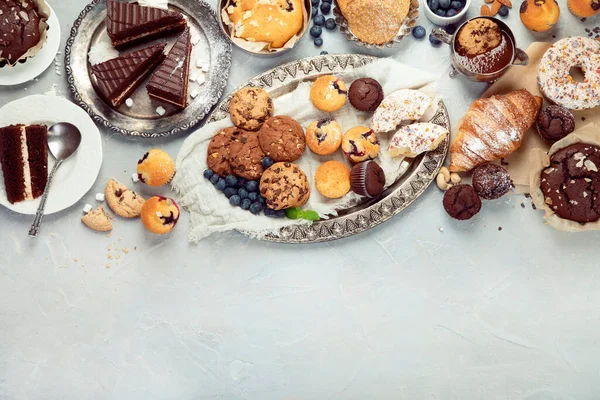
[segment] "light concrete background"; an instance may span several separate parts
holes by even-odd
[[[600,295],[598,233],[563,234],[544,225],[541,212],[533,210],[528,200],[519,195],[485,203],[482,212],[468,223],[450,220],[442,209],[442,195],[434,186],[404,213],[368,232],[337,242],[308,246],[279,245],[250,240],[237,233],[218,235],[194,245],[188,244],[186,215],[170,237],[152,236],[136,221],[117,220],[111,238],[88,231],[79,221],[83,204],[92,203],[110,176],[128,183],[139,156],[149,147],[160,146],[175,156],[185,136],[155,141],[125,138],[103,131],[104,165],[93,189],[73,208],[46,218],[40,238],[27,237],[30,218],[0,209],[0,399],[492,399],[555,400],[600,398]],[[383,54],[442,75],[440,87],[455,123],[486,86],[448,78],[448,50],[410,39]],[[293,52],[278,59],[257,59],[235,50],[227,93],[261,71],[287,61],[320,53],[307,36]],[[583,23],[570,15],[562,1],[563,11],[558,30],[535,37],[520,24],[517,3],[508,20],[523,49],[532,41],[577,34],[600,24],[598,16]],[[53,65],[37,81],[12,88],[0,87],[0,106],[25,95],[55,91],[68,98],[61,52],[58,76]],[[50,0],[62,23],[63,45],[85,0]],[[324,32],[324,50],[334,52],[364,52],[336,32]],[[469,14],[475,16],[482,2],[475,0]],[[430,30],[430,25],[423,15],[418,21]]]

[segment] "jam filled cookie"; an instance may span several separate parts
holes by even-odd
[[[266,170],[262,176],[259,187],[260,193],[265,199],[269,208],[277,211],[293,207],[299,207],[305,204],[308,200],[310,196],[310,186],[307,178],[303,171],[296,165],[288,162],[283,162],[273,164],[270,168]]]
[[[318,167],[315,174],[315,184],[318,191],[327,198],[336,199],[343,197],[350,191],[350,170],[344,163],[337,161],[328,161]]]
[[[135,218],[139,217],[144,202],[144,198],[135,192],[130,190],[124,185],[111,178],[107,184],[105,191],[105,197],[108,205],[113,212],[118,215],[125,218]]]
[[[151,149],[143,155],[143,157],[137,162],[137,169],[138,179],[147,185],[156,187],[161,186],[169,182],[172,178],[175,172],[175,166],[171,157],[165,152],[159,149]]]
[[[107,232],[112,230],[111,218],[101,206],[85,215],[81,219],[82,223],[92,230],[99,232]]]
[[[380,147],[379,141],[373,130],[364,126],[357,126],[349,130],[343,135],[342,142],[342,150],[349,160],[356,163],[376,158],[378,155]]]
[[[259,133],[259,137],[260,145],[265,154],[277,162],[289,162],[297,160],[304,152],[306,145],[306,141],[304,131],[302,127],[297,121],[290,117],[286,116],[275,116],[266,120]]]
[[[314,82],[311,88],[310,95],[311,101],[317,109],[327,112],[333,112],[340,109],[345,104],[347,97],[347,88],[344,82],[335,76],[327,75],[319,78]]]
[[[340,126],[334,119],[326,118],[311,123],[308,127],[306,133],[306,142],[311,151],[318,155],[329,155],[335,152],[340,147],[342,139],[342,131]]]
[[[141,219],[145,228],[151,232],[157,234],[165,234],[170,232],[177,224],[180,214],[180,209],[176,202],[172,199],[161,196],[153,196],[145,202],[141,210]]]
[[[250,131],[258,131],[261,127],[266,119],[273,115],[273,102],[267,92],[260,88],[252,87],[247,87],[236,92],[231,99],[229,107],[231,119],[235,126]]]

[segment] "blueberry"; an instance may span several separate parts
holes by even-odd
[[[205,170],[203,174],[204,178],[208,179],[212,179],[211,178],[214,174],[214,172],[210,169],[206,169],[208,170]]]
[[[450,8],[455,10],[457,11],[461,11],[463,7],[463,4],[459,1],[454,0],[454,1],[451,2],[450,7]]]
[[[323,26],[325,23],[325,18],[323,15],[319,14],[318,15],[314,17],[313,21],[314,25],[321,26]]]
[[[429,0],[428,3],[429,8],[433,11],[435,12],[435,10],[439,8],[439,0]]]
[[[325,55],[330,54],[326,51],[322,51],[321,50],[320,55]]]
[[[262,211],[263,207],[263,205],[259,202],[256,202],[252,203],[249,209],[251,213],[256,214],[260,213]]]
[[[227,187],[226,182],[224,179],[220,178],[215,186],[216,189],[220,191],[222,191]]]
[[[451,0],[439,0],[439,8],[446,10],[449,9],[451,4]]]
[[[326,20],[325,25],[326,29],[328,30],[332,30],[336,29],[337,25],[335,19],[331,18],[330,18]]]
[[[214,185],[216,185],[220,178],[217,174],[215,174],[210,178],[210,182]]]
[[[273,159],[267,156],[266,156],[262,159],[261,163],[263,167],[264,168],[266,169],[271,167],[273,165],[274,161]]]
[[[266,205],[266,199],[264,197],[260,196],[258,199],[258,200],[263,206]]]
[[[257,192],[259,186],[257,181],[248,181],[245,186],[245,189],[249,192]]]
[[[498,13],[500,16],[505,17],[509,14],[509,8],[507,6],[503,5],[502,5]]]
[[[434,13],[439,16],[442,17],[446,17],[446,11],[440,8],[436,10],[435,9]]]
[[[429,36],[429,40],[432,45],[436,47],[441,45],[441,41],[436,38],[436,37],[431,34]]]
[[[248,196],[248,191],[246,189],[242,188],[239,188],[237,192],[238,196],[242,199],[246,199]]]
[[[314,45],[318,47],[322,46],[323,44],[323,39],[319,37],[314,39]]]
[[[285,218],[286,214],[285,215],[285,210],[279,210],[277,211],[276,212],[276,218]]]
[[[234,195],[229,198],[229,201],[232,206],[239,206],[241,202],[241,198],[237,195]]]
[[[252,201],[253,202],[257,201],[259,197],[259,194],[256,192],[249,192],[248,195],[248,199]]]
[[[317,15],[318,11],[318,9],[319,8],[316,7],[312,8],[311,15],[312,18],[313,16],[313,18]]]
[[[239,187],[244,187],[248,181],[247,179],[243,178],[238,178],[238,183]]]
[[[322,0],[323,3],[327,3],[332,4],[332,0]]]
[[[275,217],[275,211],[269,208],[265,208],[264,211],[264,215],[267,217],[271,217],[271,218]]]
[[[311,3],[313,7],[318,7],[320,3],[320,0],[311,0]]]
[[[446,32],[450,35],[452,35],[456,32],[457,28],[454,24],[450,24],[445,27],[444,28]]]
[[[252,203],[252,201],[251,200],[246,198],[241,201],[241,203],[240,207],[244,210],[248,210],[250,207]]]
[[[223,192],[227,198],[231,198],[232,196],[237,194],[238,191],[234,188],[228,187],[229,188],[225,188],[225,189]]]
[[[453,17],[457,15],[459,13],[454,9],[448,9],[446,13],[446,17]]]
[[[423,39],[426,35],[426,30],[424,27],[420,26],[415,26],[417,27],[413,28],[412,33],[413,37],[414,37],[418,39]]]
[[[331,9],[331,4],[329,3],[325,3],[325,2],[320,5],[320,9],[322,13],[322,14],[326,15],[330,13]]]
[[[225,182],[228,187],[230,187],[234,188],[238,186],[238,180],[236,176],[232,175],[227,175],[225,179]]]
[[[315,38],[320,37],[322,33],[322,29],[320,26],[314,25],[316,26],[311,27],[310,31],[310,35]]]

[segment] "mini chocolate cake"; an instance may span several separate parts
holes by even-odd
[[[384,95],[383,89],[379,82],[371,78],[359,78],[352,83],[350,87],[348,97],[351,104],[357,109],[361,111],[371,112],[376,110],[379,105],[383,101]]]
[[[165,61],[159,66],[146,87],[150,97],[175,105],[184,109],[187,105],[190,56],[192,47],[189,28],[186,28],[177,41],[171,49]]]
[[[31,48],[37,45],[40,40],[41,35],[40,28],[40,17],[36,5],[31,1],[9,0],[2,0],[0,3],[0,56],[8,61],[10,65],[14,65],[20,57],[24,55]]]
[[[487,163],[477,167],[473,172],[472,181],[473,187],[480,197],[486,200],[492,200],[500,198],[510,191],[512,184],[510,176],[505,168],[496,164]]]
[[[575,117],[571,111],[559,105],[551,105],[540,111],[536,123],[538,132],[544,141],[550,144],[552,144],[568,135],[575,130]]]
[[[106,20],[107,32],[114,46],[119,49],[160,37],[172,32],[183,31],[187,24],[182,14],[150,7],[143,7],[135,3],[121,2],[113,0],[107,0],[107,16]]]
[[[165,57],[164,50],[166,43],[154,45],[92,66],[93,80],[100,95],[111,105],[116,108],[120,106],[128,97],[144,80]]]
[[[467,220],[471,218],[480,211],[482,204],[481,200],[475,190],[470,185],[460,184],[452,187],[444,193],[443,205],[448,215],[457,220]]]
[[[550,166],[544,169],[541,174],[541,189],[547,205],[561,218],[582,223],[597,221],[600,217],[600,174],[599,170],[600,164],[600,148],[592,145],[578,143],[567,147],[553,154],[550,159]]]
[[[355,165],[352,169],[350,174],[351,186],[352,191],[359,195],[370,198],[377,197],[383,192],[386,180],[384,170],[375,162],[370,160]]]
[[[2,168],[7,198],[11,204],[22,201],[35,199],[42,194],[46,186],[48,174],[47,167],[48,160],[47,127],[42,125],[12,125],[0,129],[0,163]]]

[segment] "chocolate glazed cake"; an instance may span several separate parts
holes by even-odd
[[[150,97],[184,108],[187,107],[189,69],[191,48],[192,50],[189,28],[186,28],[172,48],[167,56],[166,60],[161,64],[150,80],[147,86],[148,93]]]
[[[12,204],[26,200],[31,200],[41,196],[46,185],[48,176],[47,165],[48,159],[47,136],[47,127],[43,125],[12,125],[0,129],[0,163],[2,168],[6,193],[8,200]]]
[[[133,52],[124,55],[93,66],[91,67],[94,78],[93,80],[100,95],[113,107],[118,108],[129,96],[144,80],[165,57],[164,50],[166,43],[161,43]]]
[[[143,41],[147,41],[170,33],[183,31],[187,24],[182,14],[150,7],[143,7],[135,3],[121,2],[113,0],[107,0],[107,16],[106,21],[108,34],[114,47],[121,49]]]

